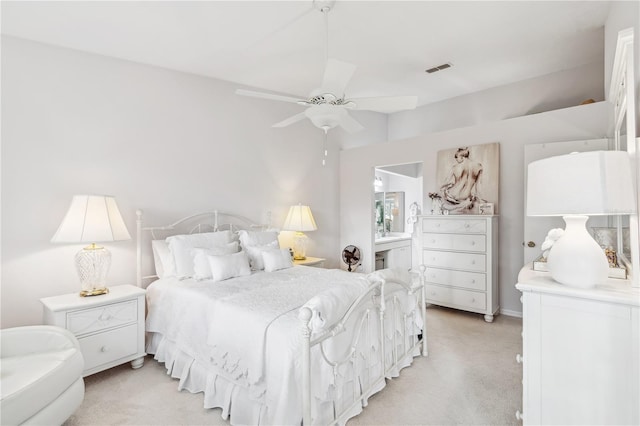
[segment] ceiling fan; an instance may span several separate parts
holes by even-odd
[[[317,127],[323,129],[325,133],[330,129],[338,126],[351,133],[362,130],[363,126],[348,114],[348,110],[363,110],[388,113],[404,110],[416,109],[417,101],[417,96],[405,96],[350,98],[345,97],[345,90],[355,71],[356,66],[352,64],[328,57],[328,46],[326,51],[326,65],[322,82],[320,87],[312,91],[308,98],[300,98],[242,89],[237,89],[235,94],[252,97],[294,103],[307,107],[304,111],[273,125],[273,127],[285,127],[307,118]],[[328,44],[328,14],[335,1],[314,1],[314,7],[325,15],[326,39]]]

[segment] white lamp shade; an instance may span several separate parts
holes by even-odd
[[[114,198],[110,196],[94,195],[75,195],[72,200],[71,204],[63,220],[51,241],[59,243],[102,242],[127,240],[132,239],[125,225]]]
[[[283,226],[284,230],[301,232],[314,231],[318,229],[314,219],[309,206],[301,205],[297,205],[295,206],[291,206]]]
[[[600,215],[631,214],[635,212],[635,197],[628,153],[621,151],[594,151],[590,152],[575,153],[547,158],[530,163],[528,167],[527,196],[527,216]]]

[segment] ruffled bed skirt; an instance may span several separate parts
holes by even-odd
[[[264,393],[238,384],[216,372],[212,367],[181,350],[174,342],[159,333],[147,333],[147,345],[146,352],[154,355],[154,359],[164,364],[168,375],[179,380],[178,391],[186,390],[192,393],[202,392],[204,396],[204,408],[222,408],[221,417],[226,420],[230,418],[231,424],[246,425],[292,424],[299,425],[302,419],[301,407],[291,407],[291,418],[273,418],[265,402]],[[369,397],[383,389],[385,385],[384,379],[371,384],[368,392],[347,410],[344,421],[359,414],[366,405]],[[312,415],[316,424],[325,424],[331,421],[334,411],[334,401],[316,401]],[[387,372],[387,378],[397,377],[401,369],[410,365],[414,357],[420,354],[417,346],[411,353],[398,360],[398,364]],[[341,402],[336,407],[339,411],[350,405],[351,401]],[[345,383],[345,387],[353,387],[353,378],[350,383]],[[293,404],[298,405],[297,401]]]

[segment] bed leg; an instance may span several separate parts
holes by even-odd
[[[422,340],[422,356],[426,357],[428,355],[427,340],[427,329],[426,306],[426,277],[425,279],[426,271],[426,265],[420,265],[420,279],[422,287],[421,292],[420,303],[423,321]]]
[[[310,371],[310,345],[311,329],[309,325],[312,315],[310,308],[303,307],[299,312],[298,318],[301,322],[302,352],[302,369],[301,373],[302,383],[302,401],[303,425],[311,425],[311,394]]]

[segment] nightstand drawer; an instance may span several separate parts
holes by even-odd
[[[137,303],[134,299],[129,301],[106,305],[94,308],[77,311],[69,312],[66,319],[67,323],[66,328],[77,336],[81,336],[86,334],[108,329],[137,322]]]
[[[127,326],[102,333],[78,339],[85,361],[85,371],[93,368],[136,353],[137,349],[137,336],[138,328],[137,323]]]

